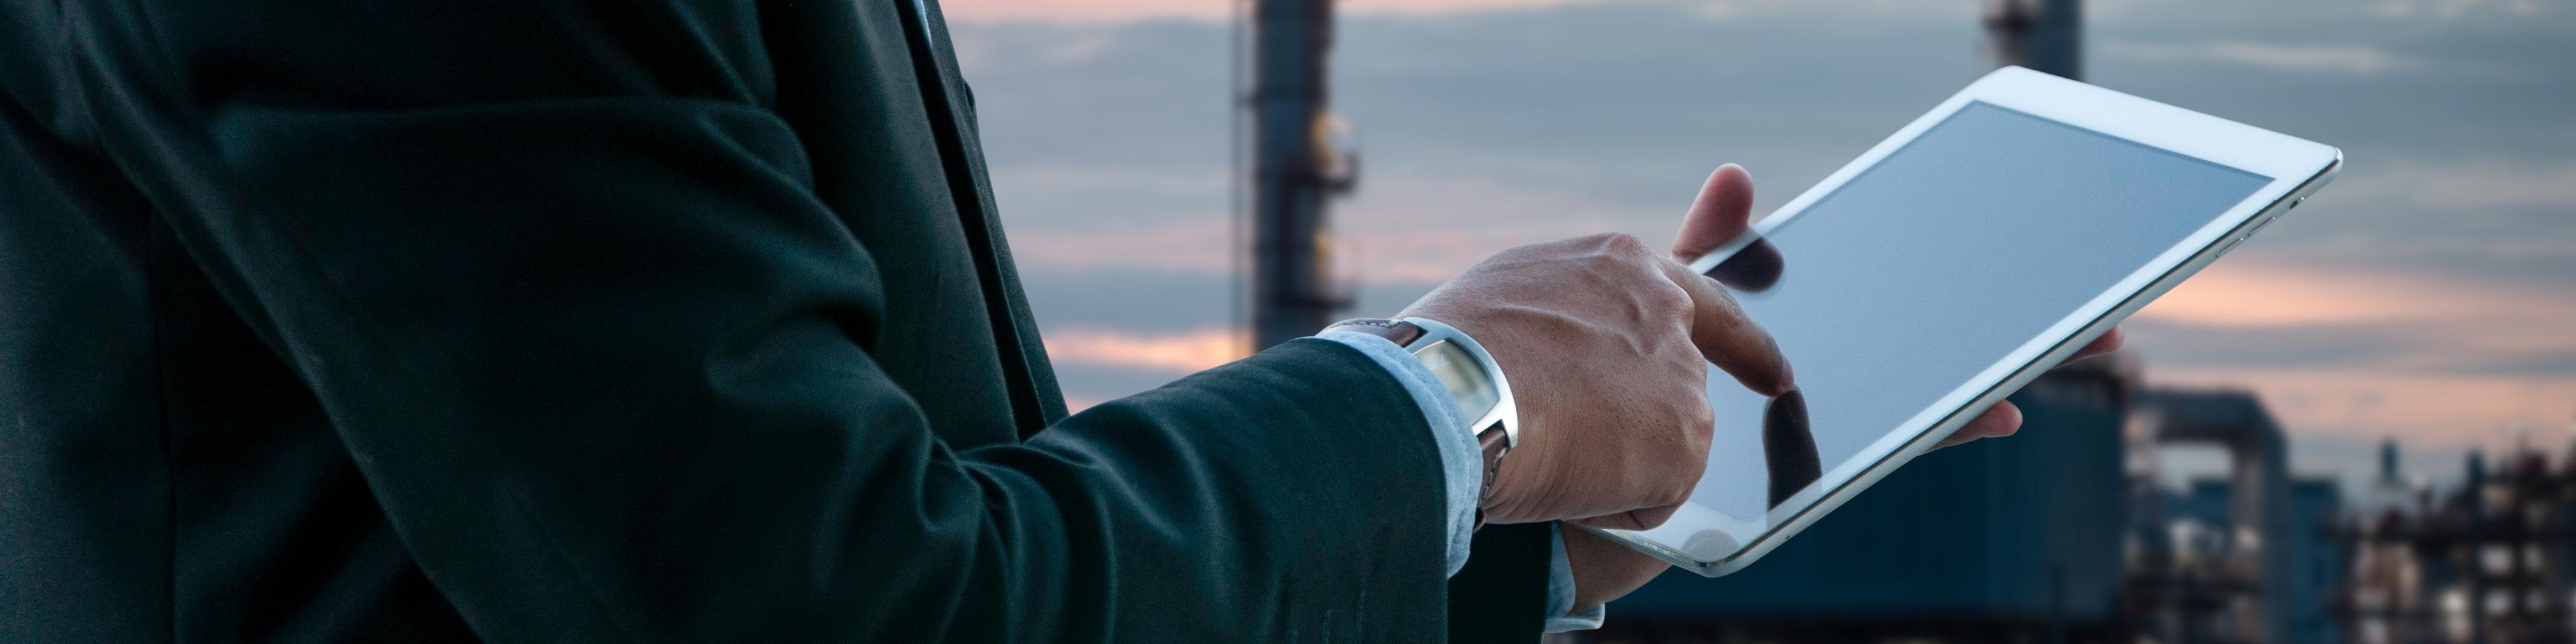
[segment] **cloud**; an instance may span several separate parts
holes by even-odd
[[[2576,320],[2576,292],[2478,283],[2413,273],[2232,261],[2219,263],[2138,314],[2131,351],[2145,357],[2150,382],[2199,386],[2242,386],[2259,392],[2286,426],[2295,431],[2363,437],[2394,436],[2418,445],[2496,445],[2502,436],[2495,430],[2517,419],[2562,419],[2576,416]]]
[[[1247,337],[1233,329],[1213,328],[1175,334],[1139,334],[1112,330],[1079,327],[1050,329],[1043,334],[1049,359],[1059,365],[1069,365],[1156,370],[1179,374],[1192,373],[1222,365],[1244,357],[1249,345]]]
[[[2211,41],[2192,43],[2157,43],[2114,40],[2100,44],[2100,51],[2106,56],[2156,62],[2204,62],[2300,73],[2322,72],[2355,75],[2372,75],[2429,68],[2422,60],[2373,46],[2312,44],[2300,45],[2239,41]]]
[[[945,18],[957,21],[994,21],[1005,20],[1063,22],[1109,22],[1172,18],[1207,20],[1227,18],[1233,6],[1233,0],[950,0],[939,4]]]
[[[2218,328],[2290,328],[2366,324],[2403,323],[2452,324],[2479,331],[2486,340],[2540,341],[2544,339],[2576,344],[2576,336],[2564,331],[2576,327],[2576,293],[2473,283],[2419,274],[2244,261],[2220,261],[2137,314],[2139,318]]]
[[[2377,14],[2392,18],[2408,19],[2425,17],[2447,19],[2482,13],[2497,13],[2523,18],[2541,13],[2542,3],[2537,0],[2381,0],[2373,8]]]
[[[2515,375],[2576,378],[2576,332],[2576,291],[2486,283],[2408,272],[2338,269],[2259,262],[2220,262],[2138,313],[2143,349],[2151,358],[2178,359],[2181,367],[2344,367],[2390,373]],[[2159,354],[2158,342],[2172,346]]]
[[[1641,215],[1577,192],[1548,186],[1520,185],[1485,177],[1463,176],[1389,176],[1383,188],[1332,203],[1333,234],[1327,241],[1328,263],[1349,282],[1363,275],[1371,282],[1435,284],[1455,276],[1483,257],[1514,245],[1619,229],[1620,222],[1678,216],[1668,213]],[[1177,214],[1161,222],[1086,221],[1084,227],[1025,225],[1013,230],[1009,239],[1018,264],[1034,270],[1146,269],[1184,273],[1227,274],[1237,270],[1234,236],[1224,211],[1214,209],[1197,216]],[[1631,231],[1659,240],[1669,231]],[[1160,180],[1138,178],[1128,183],[1153,183]],[[1222,181],[1211,174],[1205,181]]]
[[[1113,164],[1087,166],[1065,163],[1027,164],[993,171],[993,181],[997,184],[1008,184],[1015,188],[1055,195],[1086,192],[1102,196],[1133,195],[1143,193],[1161,200],[1194,199],[1212,199],[1221,204],[1230,174],[1223,168],[1160,169]]]
[[[1014,260],[1024,270],[1046,271],[1118,268],[1141,268],[1165,271],[1221,274],[1233,272],[1237,258],[1225,215],[1219,211],[1201,219],[1142,226],[1106,226],[1087,228],[1056,228],[1031,226],[1012,232],[1009,240]]]
[[[1028,21],[1070,23],[1097,23],[1168,19],[1208,21],[1226,20],[1250,0],[949,0],[941,4],[943,13],[953,21]],[[1703,17],[1722,20],[1761,14],[1811,10],[1887,13],[1941,10],[1939,3],[1910,0],[1701,0],[1663,3],[1695,7]],[[1339,0],[1336,11],[1345,16],[1432,16],[1462,13],[1610,3],[1641,3],[1636,0]]]
[[[2456,446],[2494,440],[2514,417],[2554,428],[2575,412],[2576,304],[2565,280],[2576,275],[2576,138],[2567,115],[2565,8],[2504,0],[2227,2],[2223,0],[2104,2],[2087,5],[2096,34],[2093,76],[2120,89],[2344,147],[2353,169],[2314,202],[2141,315],[2136,346],[2154,382],[2248,386],[2265,395],[2295,432]],[[1707,167],[1734,160],[1754,167],[1766,212],[1980,72],[1976,3],[1764,0],[1350,1],[1337,49],[1334,104],[1361,126],[1366,164],[1358,195],[1335,206],[1340,274],[1363,277],[1357,314],[1389,314],[1433,283],[1508,244],[1620,228],[1660,242]],[[1226,2],[1218,0],[948,0],[960,49],[985,52],[969,62],[1010,237],[1069,394],[1086,401],[1110,400],[1230,358],[1234,254],[1227,212]]]
[[[1425,15],[1474,11],[1533,8],[1602,2],[1607,0],[1344,0],[1337,3],[1339,11],[1361,15],[1375,14],[1388,15]]]
[[[2576,347],[2512,352],[2501,355],[2465,357],[2456,366],[2461,373],[2557,377],[2576,373]]]
[[[1001,20],[1091,23],[1162,19],[1225,20],[1237,9],[1237,0],[951,0],[941,4],[943,13],[952,20],[996,21]],[[1472,11],[1540,7],[1603,1],[1599,0],[1344,0],[1338,8],[1343,14],[1424,15]]]
[[[2516,422],[2559,427],[2576,417],[2576,376],[2542,377],[2404,373],[2344,368],[2152,368],[2146,373],[2151,383],[2190,386],[2242,386],[2260,393],[2275,417],[2294,432],[2363,438],[2395,437],[2414,446],[2502,446],[2511,439],[2503,430]]]
[[[1113,33],[1105,31],[1083,31],[1072,34],[1064,40],[1048,44],[1037,56],[1039,62],[1052,66],[1063,66],[1091,62],[1098,59],[1116,44]]]
[[[1632,209],[1567,186],[1519,183],[1469,174],[1418,174],[1389,172],[1379,188],[1340,205],[1334,216],[1342,245],[1340,256],[1371,281],[1434,284],[1448,280],[1487,256],[1511,246],[1620,229],[1623,222],[1668,217],[1674,222],[1687,203],[1677,203],[1661,217],[1637,214]],[[1670,231],[1629,231],[1653,240],[1667,238]]]
[[[2576,209],[2576,163],[2553,161],[2539,163],[2496,160],[2481,160],[2450,164],[2409,162],[2391,165],[2338,183],[2349,183],[2337,198],[2354,197],[2361,201],[2390,201],[2442,208],[2553,208]]]
[[[1848,15],[1859,13],[1883,16],[1913,14],[1947,14],[1962,11],[1959,5],[1974,5],[1970,3],[1925,2],[1920,0],[1704,0],[1698,4],[1701,15],[1716,20],[1726,20],[1797,11],[1812,11],[1829,15],[1835,14]]]
[[[1068,394],[1065,398],[1065,402],[1070,413],[1078,413],[1106,401],[1100,399],[1086,396],[1072,395]]]
[[[2383,365],[2446,344],[2438,335],[2419,326],[2399,323],[2369,323],[2247,327],[2186,324],[2150,317],[2126,320],[2123,328],[2140,353],[2156,365],[2201,368],[2234,367],[2292,367],[2311,368]]]

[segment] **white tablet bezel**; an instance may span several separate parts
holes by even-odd
[[[1966,410],[1981,410],[2005,398],[2225,252],[2326,183],[2341,168],[2341,154],[2335,148],[2023,68],[2007,66],[1986,75],[1882,141],[1754,226],[1752,233],[1697,260],[1691,269],[1704,273],[1751,241],[1789,220],[1965,106],[1979,101],[2272,178],[2271,182],[1881,438],[1773,508],[1752,543],[1738,543],[1746,522],[1688,502],[1664,525],[1647,531],[1595,530],[1672,563],[1707,576],[1719,576],[1742,568],[1899,466],[1934,447],[1944,437],[1973,418]]]

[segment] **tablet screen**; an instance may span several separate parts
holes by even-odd
[[[1772,467],[1765,457],[1765,412],[1773,414],[1772,451],[1797,451],[1799,435],[1785,435],[1770,401],[1713,372],[1709,391],[1718,421],[1707,471],[1692,502],[1726,516],[1736,542],[1747,543],[1765,526],[1772,500],[1820,478],[1830,485],[1860,472],[1884,452],[1871,446],[2271,182],[2269,178],[1982,102],[1972,102],[1768,233],[1766,240],[1777,252],[1779,270],[1752,281],[1728,280],[1746,312],[1773,334],[1796,372],[1809,431],[1815,464]],[[1743,269],[1744,252],[1711,273]]]

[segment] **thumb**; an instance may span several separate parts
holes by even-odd
[[[1621,513],[1572,521],[1579,524],[1608,529],[1633,530],[1649,530],[1661,525],[1677,512],[1678,504],[1647,508],[1642,508]]]
[[[1675,260],[1687,264],[1749,232],[1753,194],[1751,178],[1742,167],[1729,163],[1721,166],[1709,177],[1686,215],[1672,251]],[[1707,272],[1706,276],[1741,291],[1752,292],[1767,291],[1781,279],[1785,262],[1779,250],[1765,239],[1756,238]]]
[[[1686,263],[1748,232],[1754,193],[1750,174],[1737,164],[1728,163],[1719,167],[1709,176],[1688,211],[1675,240],[1672,253],[1676,260]]]

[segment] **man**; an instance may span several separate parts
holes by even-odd
[[[1014,275],[978,157],[971,105],[935,8],[905,0],[588,2],[175,2],[12,2],[0,19],[0,548],[0,640],[11,642],[1408,641],[1532,634],[1639,586],[1663,565],[1551,520],[1635,528],[1660,522],[1697,476],[1711,423],[1698,391],[1707,359],[1768,394],[1792,387],[1787,364],[1716,286],[1625,236],[1597,236],[1506,250],[1408,310],[1480,339],[1520,396],[1522,445],[1491,462],[1392,341],[1330,332],[1067,418]],[[1751,188],[1739,170],[1720,170],[1685,224],[1679,251],[1705,250],[1742,228]],[[1962,435],[2009,432],[2008,413]]]

